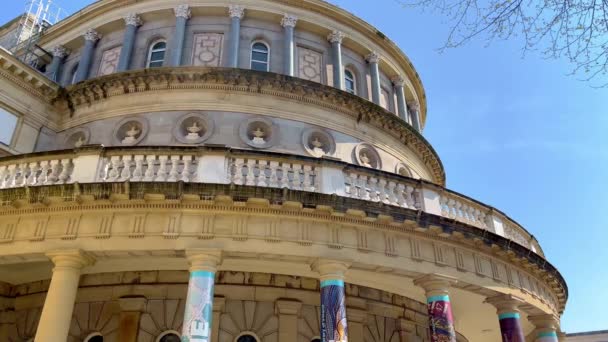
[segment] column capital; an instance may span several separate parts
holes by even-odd
[[[396,75],[391,78],[391,80],[396,87],[403,87],[405,84],[405,78],[400,75]]]
[[[416,101],[409,101],[408,103],[407,101],[407,106],[412,110],[418,111],[420,110],[420,106],[418,102]]]
[[[289,299],[283,298],[285,299],[277,299],[275,303],[275,313],[282,315],[299,315],[302,305],[300,301],[293,299]]]
[[[206,271],[215,273],[219,264],[221,264],[222,260],[222,251],[217,249],[190,249],[186,251],[186,257],[190,265],[190,272],[197,271]]]
[[[118,301],[121,311],[126,312],[144,312],[146,308],[147,302],[147,298],[143,297],[127,297],[119,298]]]
[[[559,317],[551,314],[541,314],[543,315],[528,316],[528,320],[537,328],[535,329],[544,330],[552,330],[556,331],[559,327]]]
[[[231,18],[236,18],[241,19],[243,18],[245,13],[245,9],[243,6],[239,5],[229,5],[228,10],[230,19]]]
[[[124,20],[126,25],[136,26],[137,27],[142,25],[143,23],[140,16],[136,13],[128,13],[127,15],[123,17]]]
[[[518,297],[509,294],[497,295],[499,296],[488,297],[484,302],[492,305],[496,308],[499,315],[503,313],[511,313],[516,312],[516,313],[520,312],[519,306],[524,303],[524,300]]]
[[[296,26],[298,19],[298,17],[294,15],[288,14],[284,14],[284,16],[281,21],[281,25],[284,27],[292,27],[292,28]]]
[[[81,250],[58,250],[54,251],[46,252],[46,256],[55,264],[55,268],[68,268],[80,270],[84,267],[92,265],[95,263],[95,259],[87,253]]]
[[[186,4],[181,4],[183,5],[179,5],[174,8],[174,12],[176,17],[182,17],[186,19],[190,19],[191,17],[191,10],[190,6]]]
[[[54,57],[63,58],[70,54],[71,52],[70,50],[61,45],[56,45],[52,50],[52,54]]]
[[[350,267],[352,263],[344,261],[327,259],[317,259],[311,266],[312,270],[319,273],[321,281],[326,280],[341,279],[343,280],[346,272]]]
[[[100,34],[95,30],[91,28],[84,33],[84,38],[86,41],[90,41],[95,42],[101,39],[102,35]]]
[[[380,57],[379,53],[375,51],[371,51],[365,58],[369,63],[378,63],[380,59]]]
[[[414,285],[421,287],[425,290],[427,297],[435,296],[440,295],[449,295],[449,288],[457,282],[456,278],[442,275],[434,274],[429,274],[418,278],[414,280]]]
[[[328,41],[331,43],[337,43],[341,44],[343,39],[345,38],[345,34],[342,32],[337,30],[333,30],[327,37]]]

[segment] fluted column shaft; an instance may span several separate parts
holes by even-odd
[[[123,46],[122,46],[118,64],[117,67],[117,71],[119,72],[128,70],[131,62],[133,48],[136,40],[136,36],[138,28],[141,24],[141,20],[139,16],[135,13],[131,13],[124,18],[126,26],[123,41]]]
[[[210,341],[212,337],[214,292],[215,276],[218,266],[221,261],[221,252],[216,250],[190,250],[186,252],[188,260],[190,264],[190,276],[183,323],[182,338],[188,341]]]
[[[191,11],[188,5],[180,5],[174,9],[176,17],[176,25],[173,46],[173,50],[171,54],[170,66],[180,66],[181,64],[183,52],[185,37],[187,21],[191,18]]]
[[[521,323],[521,315],[518,306],[524,303],[524,301],[516,297],[509,295],[502,295],[494,297],[488,298],[486,302],[496,307],[501,331],[502,342],[526,342]]]
[[[334,87],[344,91],[345,86],[344,81],[344,69],[342,59],[342,41],[344,37],[343,33],[339,31],[333,31],[328,37],[329,42],[332,44],[332,54],[333,76],[333,83]]]
[[[52,50],[53,58],[49,70],[48,76],[52,81],[59,82],[59,74],[64,61],[66,56],[71,52],[62,46],[57,46]]]
[[[231,18],[231,26],[229,43],[228,60],[228,67],[237,68],[239,65],[239,56],[240,34],[241,20],[244,15],[244,9],[242,6],[234,5],[230,5],[229,10],[229,14]]]
[[[36,333],[35,342],[54,342],[67,340],[77,293],[81,270],[85,266],[92,264],[93,260],[82,252],[76,250],[72,251],[63,251],[48,253],[47,255],[55,265],[50,284],[40,318],[38,328]]]
[[[346,310],[344,282],[344,275],[350,265],[341,261],[321,259],[314,263],[311,267],[320,274],[321,301],[321,342],[348,342],[348,332]]]
[[[376,104],[380,105],[380,81],[379,62],[380,56],[375,52],[371,52],[366,58],[369,63],[370,69],[370,73],[372,89],[372,102]]]
[[[84,34],[85,44],[79,62],[78,67],[74,81],[76,83],[86,80],[88,78],[93,56],[95,51],[95,47],[97,42],[101,37],[95,30],[90,29]]]
[[[405,90],[404,88],[405,82],[404,78],[400,76],[397,76],[392,79],[397,97],[397,104],[398,114],[401,119],[411,124],[411,123],[408,117],[407,107],[405,95]]]
[[[451,284],[455,283],[454,279],[448,277],[437,275],[429,275],[419,278],[414,281],[415,285],[422,287],[426,292],[429,321],[430,342],[456,342],[456,335],[452,310],[449,294],[449,288]]]
[[[284,29],[284,74],[290,76],[294,76],[295,72],[295,50],[294,33],[295,27],[297,23],[297,17],[290,15],[286,14],[282,19],[281,24]]]

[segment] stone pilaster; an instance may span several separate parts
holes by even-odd
[[[558,342],[559,318],[553,315],[547,314],[542,315],[534,316],[528,316],[528,319],[536,328],[534,332],[535,338],[534,342]]]
[[[343,38],[345,37],[344,33],[335,30],[328,35],[328,40],[332,46],[332,54],[333,76],[333,83],[334,87],[344,91],[345,86],[344,83],[344,69],[342,61],[342,50],[341,50]]]
[[[195,249],[186,251],[186,255],[190,265],[190,275],[187,298],[185,308],[182,337],[190,341],[199,340],[210,340],[212,335],[213,310],[215,277],[218,265],[220,264],[222,255],[220,250],[202,249]]]
[[[378,53],[373,51],[366,56],[366,60],[368,61],[370,68],[370,74],[372,85],[372,102],[379,105],[380,103],[380,78],[379,65],[380,57]]]
[[[226,299],[222,296],[218,296],[214,298],[213,307],[212,333],[211,342],[219,342],[219,334],[220,320],[221,316],[224,311]]]
[[[173,8],[176,16],[176,24],[175,35],[173,41],[173,49],[171,55],[171,59],[170,66],[180,66],[182,59],[184,44],[186,29],[187,22],[191,16],[191,8],[187,5],[183,4]]]
[[[430,274],[414,280],[414,284],[423,288],[426,292],[429,320],[430,338],[432,342],[456,342],[456,335],[452,310],[449,294],[449,287],[456,282],[455,278],[434,274]]]
[[[93,264],[94,259],[87,254],[80,250],[64,250],[46,253],[55,266],[53,272],[50,284],[40,318],[35,340],[37,342],[47,342],[66,341],[68,336],[71,321],[80,278],[81,270],[86,266]]]
[[[491,297],[486,299],[486,303],[493,305],[497,310],[498,318],[501,331],[502,342],[526,342],[521,323],[521,313],[518,306],[524,303],[522,299],[509,295],[498,295],[500,296]]]
[[[120,298],[118,301],[121,309],[119,321],[118,340],[122,342],[137,342],[139,328],[139,324],[142,312],[146,310],[147,300],[145,297],[128,297],[124,298]]]
[[[128,70],[131,60],[133,48],[136,40],[136,36],[138,27],[142,25],[142,21],[138,14],[134,13],[129,13],[124,17],[125,23],[125,32],[123,40],[123,44],[117,67],[117,71],[119,72]]]
[[[284,74],[290,76],[294,76],[295,70],[295,50],[294,33],[295,27],[297,23],[298,18],[293,15],[285,14],[282,19],[281,24],[284,29]]]
[[[228,60],[228,67],[237,68],[239,65],[239,59],[238,61],[239,54],[240,32],[241,21],[244,16],[245,12],[245,7],[238,5],[230,5],[228,10],[231,21],[231,26],[229,43]]]
[[[321,292],[321,340],[325,341],[348,342],[348,332],[345,300],[344,277],[346,272],[351,265],[344,261],[325,259],[319,259],[312,265],[312,269],[319,273]]]
[[[296,341],[298,338],[298,319],[302,305],[300,301],[292,299],[278,299],[275,303],[275,310],[279,318],[279,332],[278,341]]]
[[[90,29],[85,32],[84,36],[85,44],[81,55],[76,74],[74,81],[77,83],[85,80],[88,78],[96,45],[98,40],[101,39],[101,35],[93,29]]]

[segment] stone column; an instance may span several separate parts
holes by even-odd
[[[344,69],[342,61],[342,54],[341,47],[342,41],[345,35],[342,32],[334,30],[333,32],[328,35],[328,40],[332,45],[332,53],[333,75],[333,84],[336,89],[344,90],[345,86],[344,81]]]
[[[294,76],[295,70],[295,53],[294,30],[298,19],[296,16],[285,14],[281,22],[284,29],[284,74],[290,76]]]
[[[171,54],[170,66],[180,66],[182,58],[185,38],[186,29],[186,25],[191,16],[191,8],[187,5],[183,4],[173,8],[176,16],[176,26],[174,39],[173,46],[173,50]]]
[[[533,316],[529,316],[528,319],[536,328],[534,332],[535,336],[535,342],[558,342],[559,318],[553,315],[545,314],[546,315]]]
[[[372,85],[372,102],[376,104],[380,105],[380,82],[379,63],[380,57],[378,53],[373,51],[366,56],[366,61],[367,60],[370,66],[370,73]]]
[[[278,341],[294,341],[298,340],[298,321],[299,315],[302,305],[300,301],[289,299],[278,299],[275,303],[275,310],[279,317],[279,326]]]
[[[53,81],[58,82],[59,80],[59,74],[65,58],[71,52],[63,46],[55,46],[52,51],[53,58],[49,69],[48,78]]]
[[[521,299],[510,295],[499,295],[499,296],[487,298],[485,302],[494,306],[497,310],[502,339],[503,342],[526,342],[521,323],[521,315],[518,307],[525,302]]]
[[[430,274],[414,280],[414,284],[423,288],[426,292],[429,320],[430,338],[431,342],[456,342],[456,335],[454,325],[453,315],[449,295],[449,287],[457,281],[453,278],[434,274]]]
[[[133,48],[136,40],[136,36],[138,27],[142,25],[141,18],[135,13],[131,13],[124,17],[126,26],[123,40],[123,44],[120,55],[119,60],[117,67],[117,71],[120,72],[128,70],[130,65],[132,54]]]
[[[364,342],[364,330],[367,323],[367,311],[361,308],[348,307],[347,311],[348,331],[349,339],[348,337],[349,342]]]
[[[147,301],[145,297],[127,297],[118,299],[121,310],[119,321],[118,336],[118,341],[125,342],[137,342],[140,318],[146,307]]]
[[[312,265],[312,269],[319,273],[320,277],[321,299],[321,323],[320,321],[321,339],[322,342],[328,342],[332,341],[339,342],[348,342],[348,333],[345,300],[344,277],[345,273],[351,264],[337,260],[319,259]]]
[[[70,326],[82,268],[89,265],[93,264],[94,260],[90,256],[79,250],[71,250],[67,251],[58,251],[46,253],[55,265],[43,308],[40,318],[35,338],[35,342],[54,342],[67,340]]]
[[[411,124],[411,122],[408,117],[407,107],[404,87],[405,85],[405,79],[401,76],[398,75],[392,78],[392,79],[397,97],[397,104],[398,114],[401,119]]]
[[[229,15],[231,19],[231,26],[229,43],[228,62],[228,67],[234,68],[238,68],[239,64],[238,60],[239,56],[240,31],[241,21],[244,16],[245,10],[243,6],[235,5],[229,5]]]
[[[80,59],[77,70],[74,84],[85,80],[88,78],[93,56],[95,51],[95,46],[97,42],[102,36],[96,31],[92,29],[88,29],[84,35],[85,43]]]
[[[420,107],[418,103],[419,102],[411,102],[406,105],[410,108],[409,109],[410,118],[412,125],[416,131],[421,132],[420,117]]]
[[[221,315],[223,313],[225,305],[225,297],[214,297],[213,310],[212,331],[212,335],[211,342],[219,342],[219,330]]]
[[[182,338],[192,342],[199,341],[210,341],[212,334],[211,334],[213,310],[215,274],[221,261],[221,251],[217,250],[198,249],[186,251],[186,255],[190,265],[190,276],[183,323]]]

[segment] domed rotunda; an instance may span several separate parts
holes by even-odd
[[[99,0],[53,25],[37,24],[38,32],[19,39],[12,50],[0,48],[0,114],[9,119],[2,129],[10,131],[0,146],[0,321],[0,341],[21,342],[404,342],[427,341],[513,342],[562,340],[559,323],[568,295],[567,285],[532,234],[500,210],[445,188],[446,176],[438,155],[423,135],[427,114],[426,95],[420,78],[407,56],[381,32],[348,12],[322,0]]]

